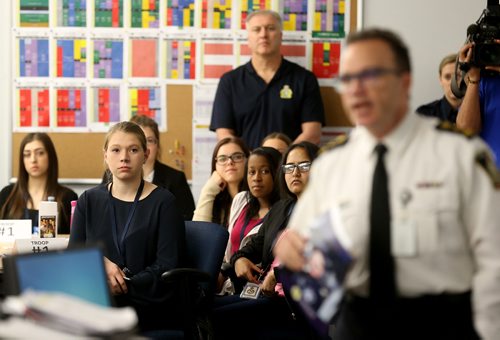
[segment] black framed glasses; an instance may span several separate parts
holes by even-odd
[[[394,69],[379,67],[374,67],[362,71],[358,73],[350,74],[349,73],[340,75],[334,80],[339,83],[341,88],[346,88],[352,85],[354,80],[359,80],[363,84],[370,86],[374,85],[380,78],[386,75],[391,74],[400,75],[401,71]]]
[[[288,174],[290,174],[294,172],[296,167],[297,169],[298,167],[299,172],[303,173],[305,172],[309,172],[312,163],[309,161],[304,161],[306,162],[294,163],[282,165],[282,169],[283,173]]]
[[[246,157],[244,153],[240,152],[236,152],[231,155],[220,155],[215,158],[216,162],[220,165],[224,165],[228,163],[229,161],[230,160],[235,163],[239,163],[244,161]]]

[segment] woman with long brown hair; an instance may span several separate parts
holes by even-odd
[[[226,137],[219,141],[216,145],[213,152],[211,167],[212,175],[202,189],[193,218],[194,221],[204,221],[217,223],[227,228],[229,221],[229,215],[233,198],[243,189],[245,173],[245,162],[249,155],[249,151],[245,144],[240,138],[234,137]]]
[[[54,197],[58,205],[58,234],[69,234],[70,229],[71,201],[78,198],[77,194],[68,188],[63,186],[58,183],[58,160],[55,148],[49,136],[45,133],[37,133],[28,133],[22,140],[19,151],[19,171],[16,183],[4,187],[0,193],[0,219],[31,219],[33,228],[38,227],[38,211],[41,201],[47,201],[50,196]]]

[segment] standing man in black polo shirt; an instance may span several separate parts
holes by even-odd
[[[278,13],[268,10],[252,12],[247,18],[248,44],[252,52],[251,61],[223,75],[219,83],[215,98],[211,121],[210,130],[215,131],[219,140],[229,136],[237,136],[242,138],[251,150],[259,146],[263,138],[272,132],[281,132],[286,134],[296,143],[304,140],[318,144],[320,140],[321,127],[324,123],[324,111],[318,83],[313,73],[296,64],[286,60],[281,55],[280,48],[282,40],[282,21]]]
[[[444,121],[448,121],[455,124],[458,112],[458,109],[462,101],[462,99],[456,97],[451,90],[451,82],[453,75],[455,72],[455,65],[457,57],[457,54],[452,54],[443,58],[439,66],[439,81],[445,95],[440,99],[421,106],[416,109],[417,113],[426,116],[436,117]]]

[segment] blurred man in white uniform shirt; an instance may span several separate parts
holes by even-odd
[[[352,242],[350,250],[354,260],[345,281],[346,295],[335,323],[333,339],[475,339],[478,335],[485,339],[500,339],[500,195],[498,174],[487,146],[478,137],[465,136],[448,123],[440,123],[437,119],[418,116],[409,112],[409,96],[412,78],[408,49],[396,34],[385,30],[371,29],[350,34],[342,55],[339,80],[343,105],[356,127],[347,139],[335,144],[314,163],[308,187],[295,208],[289,225],[291,230],[276,244],[275,254],[291,270],[300,270],[305,262],[303,249],[308,236],[308,226],[315,217],[334,207],[339,207],[344,229]],[[377,158],[375,147],[382,143],[386,151],[383,160],[387,176],[388,206],[390,217],[388,239],[394,297],[377,301],[370,290],[372,277],[370,254],[374,258],[373,231],[372,186]]]

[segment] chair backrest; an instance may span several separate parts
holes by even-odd
[[[211,283],[209,288],[210,292],[213,292],[223,259],[229,236],[228,231],[220,225],[215,223],[198,221],[185,221],[186,233],[186,256],[187,266],[193,268],[206,272],[211,276]]]

